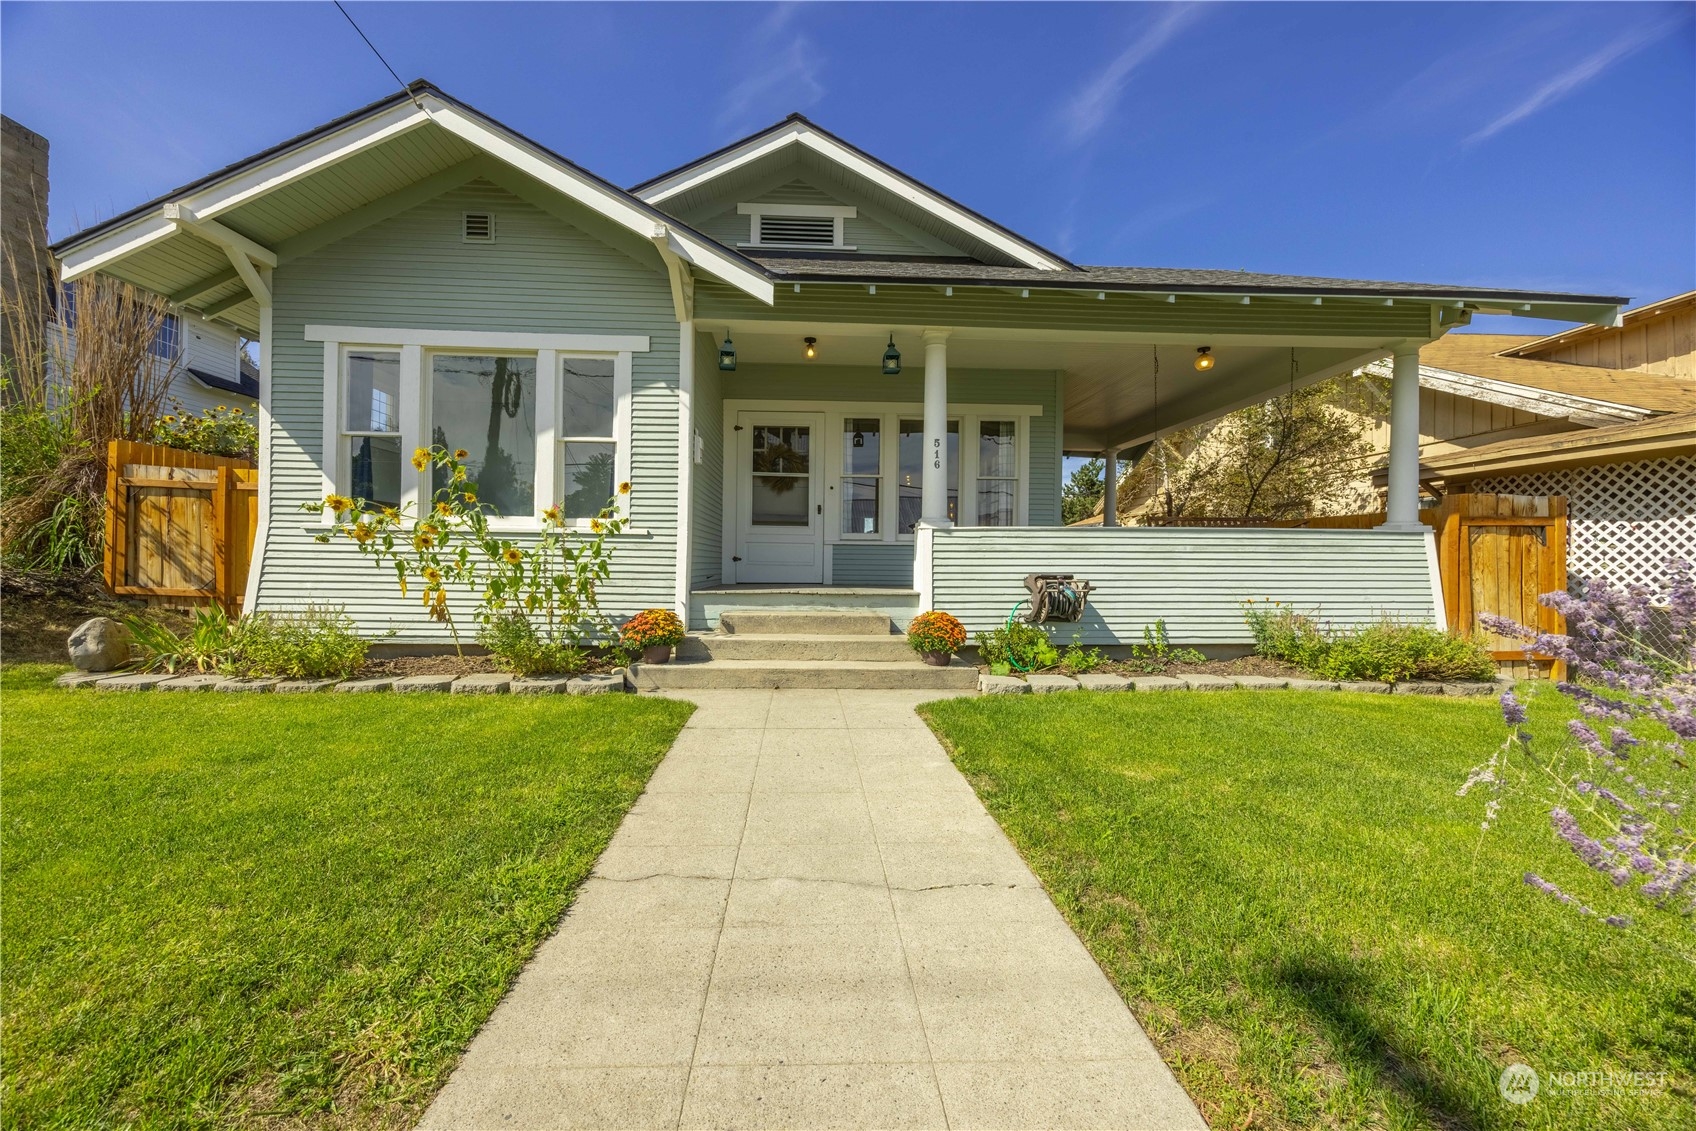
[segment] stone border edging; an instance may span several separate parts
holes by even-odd
[[[1041,694],[1071,691],[1115,692],[1189,690],[1193,691],[1256,690],[1345,691],[1364,693],[1465,696],[1472,697],[1491,695],[1512,686],[1512,681],[1420,681],[1395,684],[1371,681],[1338,681],[1246,675],[1229,677],[1202,673],[1182,676],[1085,674],[1073,677],[1056,674],[1035,673],[1026,678],[980,674],[977,688],[981,694]]]
[[[347,680],[285,680],[278,678],[236,678],[200,673],[180,674],[71,671],[55,678],[55,686],[68,689],[92,687],[104,691],[230,692],[267,693],[396,693],[511,694],[526,695],[549,694],[592,695],[633,691],[627,669],[620,668],[611,673],[597,673],[574,677],[519,677],[498,673],[478,673],[466,676],[428,675]]]

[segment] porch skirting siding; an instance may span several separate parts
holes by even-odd
[[[839,543],[832,546],[832,584],[839,586],[888,586],[906,589],[912,585],[914,557],[912,542],[904,543]]]
[[[1385,617],[1422,623],[1441,623],[1441,597],[1434,589],[1431,536],[1422,532],[1396,533],[1368,530],[1197,528],[956,529],[921,532],[931,540],[932,582],[917,587],[931,596],[930,606],[957,615],[971,632],[998,627],[1027,592],[1022,579],[1031,573],[1070,573],[1094,585],[1081,623],[1055,625],[1054,636],[1067,643],[1075,631],[1086,644],[1105,645],[1140,643],[1143,629],[1164,618],[1171,642],[1189,645],[1236,645],[1253,643],[1242,610],[1247,599],[1283,601],[1336,626],[1364,625]]]

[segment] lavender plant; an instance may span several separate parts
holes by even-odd
[[[1544,594],[1538,601],[1566,618],[1566,634],[1535,631],[1502,617],[1480,617],[1490,632],[1527,641],[1527,652],[1551,657],[1565,665],[1566,676],[1554,685],[1579,711],[1565,726],[1568,739],[1551,750],[1535,749],[1526,728],[1528,709],[1510,690],[1500,700],[1509,735],[1490,760],[1474,768],[1458,792],[1463,796],[1481,786],[1489,791],[1482,827],[1490,828],[1509,792],[1535,779],[1544,785],[1553,834],[1590,868],[1649,903],[1687,913],[1696,912],[1696,836],[1684,819],[1693,796],[1689,745],[1696,740],[1696,582],[1689,562],[1673,559],[1660,586],[1619,586],[1598,578],[1581,582],[1579,596],[1564,592]],[[1630,924],[1629,916],[1601,915],[1582,900],[1536,874],[1526,873],[1524,882],[1616,928]]]

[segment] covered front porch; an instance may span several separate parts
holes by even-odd
[[[1099,585],[1083,638],[1101,644],[1133,643],[1154,619],[1162,619],[1188,643],[1242,644],[1239,603],[1247,595],[1351,606],[1361,615],[1437,616],[1417,513],[1417,341],[1348,336],[1031,330],[1027,328],[887,326],[726,319],[722,325],[696,324],[691,410],[688,620],[695,630],[713,629],[722,610],[744,606],[860,604],[884,593],[893,623],[933,606],[957,613],[974,630],[1001,623],[1031,572],[1076,572]],[[1349,552],[1319,546],[1311,531],[1285,531],[1273,550],[1264,531],[1163,531],[1106,527],[1062,529],[1060,503],[1066,455],[1104,456],[1112,477],[1120,454],[1159,435],[1345,372],[1387,354],[1395,358],[1391,522],[1387,530],[1342,533]],[[1354,593],[1347,575],[1387,577],[1385,555],[1398,560],[1411,592]],[[1166,577],[1162,593],[1127,598],[1133,578]]]

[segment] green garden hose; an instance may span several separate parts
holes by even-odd
[[[1014,623],[1020,605],[1029,605],[1029,598],[1022,599],[1013,606],[1004,624],[1005,629],[1010,630]],[[1008,662],[1011,667],[1023,672],[1028,672],[1033,669],[1020,664],[1009,649],[1007,656]]]

